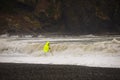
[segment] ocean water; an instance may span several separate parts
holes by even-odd
[[[89,35],[71,36],[50,36],[48,37],[41,35],[35,38],[34,38],[30,35],[22,37],[17,36],[13,36],[9,37],[6,35],[1,35],[0,38],[0,62],[4,62],[19,63],[26,63],[45,64],[56,64],[79,65],[93,66],[106,67],[120,67],[120,35],[109,35],[99,36]],[[50,52],[48,52],[45,56],[45,53],[43,51],[43,47],[46,41],[50,41]]]

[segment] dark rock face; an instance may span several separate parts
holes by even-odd
[[[83,34],[120,34],[120,1],[118,0],[10,0],[6,1],[4,0],[0,0],[0,16],[4,16],[5,17],[0,18],[0,24],[1,26],[5,26],[4,28],[2,27],[0,29],[3,29],[1,33],[4,33],[9,30],[3,30],[8,28],[6,27],[9,25],[6,19],[12,16],[13,19],[14,17],[14,21],[17,17],[21,16],[22,17],[17,19],[18,23],[17,24],[24,26],[23,22],[26,22],[20,18],[24,17],[26,21],[26,18],[30,18],[30,20],[24,24],[29,27],[23,27],[26,29],[21,28],[25,31],[24,32],[30,31],[28,32],[33,32],[37,30],[38,33],[42,31],[45,32],[54,32],[58,31],[74,33]],[[17,29],[14,28],[15,31],[13,32],[19,32],[17,30],[22,27],[18,26]],[[13,24],[11,23],[10,22],[11,26],[14,26],[16,23]],[[4,13],[7,15],[6,17],[4,14]],[[20,21],[19,19],[20,19],[22,20]],[[36,25],[37,22],[37,27]],[[33,26],[33,30],[32,28]]]
[[[120,30],[119,25],[120,27],[120,19],[118,19],[118,17],[120,18],[120,1],[114,0],[108,0],[110,1],[106,0],[72,0],[66,1],[64,0],[64,8],[63,6],[64,12],[64,16],[66,17],[62,17],[66,19],[66,25],[68,26],[70,31],[83,33],[102,33],[109,32],[107,33],[112,32],[119,32]]]

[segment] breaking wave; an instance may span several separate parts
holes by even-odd
[[[90,54],[115,54],[120,53],[119,50],[120,52],[120,41],[114,38],[113,40],[105,41],[99,41],[90,43],[90,40],[88,43],[76,42],[63,42],[65,41],[61,42],[51,42],[50,46],[51,48],[50,53],[53,53],[55,55],[68,54],[76,56],[78,55],[87,54],[85,53]],[[14,40],[4,39],[0,39],[0,54],[25,54],[39,56],[37,55],[42,55],[44,54],[42,48],[43,50],[43,45],[45,44],[45,40],[44,42],[29,42],[29,40],[23,41],[19,40],[15,40],[14,42]]]

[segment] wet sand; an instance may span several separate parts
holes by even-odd
[[[92,67],[83,66],[67,65],[49,65],[45,64],[47,65],[39,64],[23,64],[7,63],[0,63],[0,80],[120,80],[120,68],[108,68]]]

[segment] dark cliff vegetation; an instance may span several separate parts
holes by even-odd
[[[0,0],[0,34],[6,34],[4,33],[13,34],[32,34],[36,35],[40,33],[54,32],[59,33],[63,33],[82,34],[120,34],[120,1],[118,0]]]

